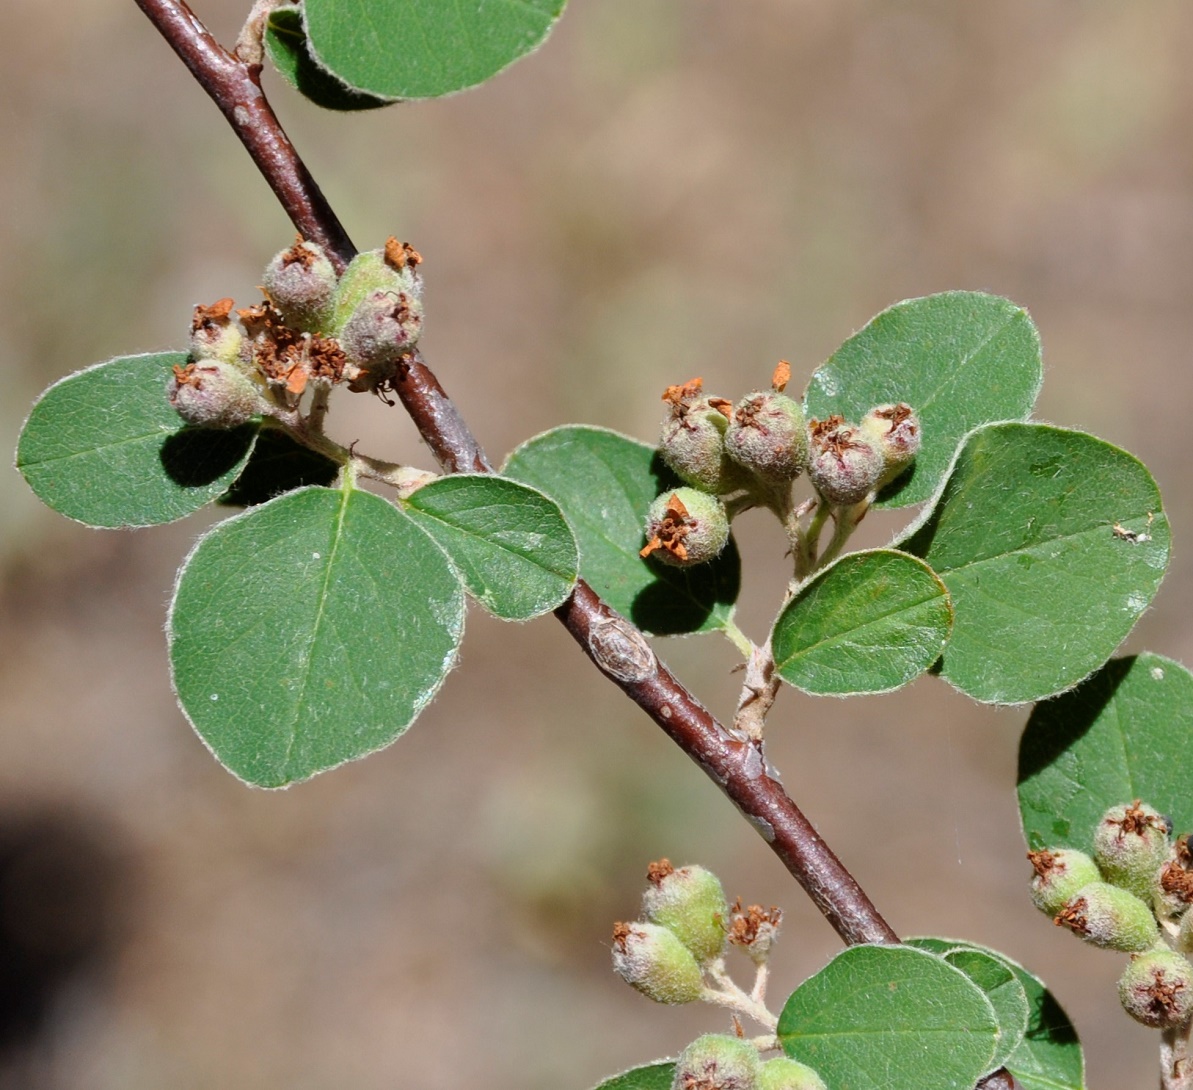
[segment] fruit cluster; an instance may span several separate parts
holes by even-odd
[[[390,238],[382,249],[359,254],[339,276],[322,248],[301,238],[274,257],[263,273],[264,302],[234,312],[231,298],[194,309],[187,363],[176,367],[167,392],[171,404],[190,425],[231,429],[260,416],[294,411],[307,388],[326,392],[342,382],[355,392],[371,391],[383,396],[420,339],[423,320],[422,287],[417,268],[422,257],[409,245]]]
[[[774,372],[771,390],[751,392],[735,405],[727,399],[705,395],[701,378],[667,388],[662,397],[668,406],[659,444],[664,463],[688,486],[663,492],[650,506],[646,524],[646,545],[640,553],[674,565],[689,566],[716,558],[728,541],[730,512],[763,505],[783,517],[790,508],[792,484],[805,470],[820,502],[835,510],[859,505],[908,469],[920,446],[920,424],[911,406],[903,403],[875,406],[856,425],[835,414],[823,420],[806,419],[801,403],[783,393],[790,376],[790,366],[782,361]]]
[[[1188,833],[1172,840],[1172,822],[1137,798],[1129,805],[1116,806],[1107,811],[1094,830],[1092,856],[1074,849],[1060,848],[1030,851],[1028,857],[1036,872],[1031,884],[1033,904],[1092,945],[1131,953],[1131,961],[1118,984],[1121,1003],[1132,1017],[1150,1027],[1169,1029],[1186,1024],[1193,1015],[1193,965],[1181,954],[1193,952],[1193,850]]]
[[[613,966],[625,981],[656,1002],[678,1004],[701,1000],[729,1007],[739,1014],[746,1014],[773,1031],[775,1020],[763,1003],[767,960],[778,932],[782,912],[753,905],[743,909],[740,901],[729,905],[718,877],[700,866],[673,867],[666,858],[650,865],[643,900],[644,920],[615,924],[613,935]],[[773,1037],[750,1041],[738,1036],[710,1034],[696,1039],[679,1055],[672,1084],[673,1090],[825,1090],[823,1081],[813,1069],[784,1056],[762,1061],[760,1051],[776,1047]],[[731,944],[744,952],[755,965],[759,977],[749,995],[733,984],[724,970],[723,955]]]

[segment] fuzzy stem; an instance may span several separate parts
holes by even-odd
[[[870,501],[866,499],[852,506],[832,508],[835,525],[834,532],[828,546],[815,563],[814,570],[820,570],[837,558],[852,534],[867,513]]]
[[[719,987],[703,989],[701,998],[705,1001],[726,1007],[749,1017],[757,1023],[772,1031],[777,1028],[778,1018],[763,1004],[755,1000],[737,985],[729,976],[725,970],[722,962],[718,960],[707,966],[706,973]]]
[[[736,740],[656,658],[641,632],[609,608],[582,579],[568,599],[554,612],[600,671],[634,700],[709,776],[749,819],[846,943],[896,943],[897,935],[789,796],[753,744]],[[303,237],[322,246],[338,269],[343,269],[357,251],[302,163],[262,94],[255,66],[244,65],[220,46],[182,0],[135,0],[224,114]],[[417,352],[395,380],[394,389],[439,463],[450,472],[491,470],[484,451]]]
[[[1190,1036],[1193,1031],[1193,1020],[1176,1029],[1164,1029],[1161,1034],[1160,1057],[1160,1090],[1191,1090],[1193,1086],[1193,1050],[1190,1045]]]

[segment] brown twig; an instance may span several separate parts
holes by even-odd
[[[632,698],[724,791],[769,844],[846,943],[895,943],[899,938],[768,769],[759,744],[736,740],[659,661],[640,631],[609,608],[583,580],[555,614],[602,672]],[[182,0],[135,0],[230,122],[302,236],[323,246],[342,269],[357,252],[299,158],[260,89],[258,66],[246,66],[219,45]],[[439,463],[451,471],[490,471],[484,452],[430,370],[415,354],[393,386]]]

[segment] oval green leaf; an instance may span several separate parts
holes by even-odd
[[[959,443],[972,429],[989,422],[1024,419],[1031,413],[1043,379],[1039,336],[1027,312],[1006,299],[977,292],[952,291],[901,302],[880,313],[838,349],[812,377],[805,397],[808,414],[822,419],[836,412],[855,422],[876,405],[902,401],[914,407],[921,420],[922,447],[911,469],[882,491],[878,506],[903,507],[929,500],[944,479]]]
[[[300,444],[283,431],[265,428],[259,433],[251,455],[236,481],[218,500],[219,504],[231,506],[256,506],[284,493],[312,485],[331,486],[339,475],[340,466],[324,455]]]
[[[634,1068],[601,1083],[594,1090],[671,1090],[675,1068],[675,1061],[664,1061],[649,1065]]]
[[[1071,692],[1036,705],[1024,731],[1019,749],[1018,796],[1025,837],[1031,848],[1068,847],[1090,852],[1094,829],[1107,809],[1139,798],[1172,818],[1176,834],[1193,831],[1193,793],[1190,789],[1190,771],[1193,767],[1193,676],[1183,665],[1166,658],[1148,653],[1113,660]]]
[[[777,1032],[784,1053],[816,1069],[830,1087],[848,1086],[852,1090],[969,1090],[990,1067],[998,1035],[998,1022],[989,1000],[966,975],[932,954],[904,946],[856,946],[841,953],[791,994],[779,1019]]]
[[[502,619],[524,620],[553,609],[568,596],[577,579],[579,560],[577,543],[558,505],[544,494],[524,484],[496,475],[460,475],[441,478],[417,490],[403,504],[405,511],[445,550],[471,594],[488,610]]]
[[[406,516],[378,496],[359,491],[310,488],[290,493],[221,523],[200,540],[180,571],[168,624],[174,688],[186,716],[220,762],[242,780],[259,787],[282,787],[386,746],[400,735],[432,698],[454,663],[463,628],[464,598],[457,576],[440,548]]]
[[[892,691],[916,678],[935,662],[946,645],[953,617],[945,586],[922,560],[893,550],[851,553],[832,564],[799,591],[778,616],[771,638],[776,668],[781,678],[808,693],[839,696]]]
[[[354,90],[385,98],[430,98],[459,91],[483,82],[542,44],[562,12],[566,0],[473,0],[469,4],[445,3],[441,0],[305,0],[304,8],[312,55],[322,67]]]
[[[1071,687],[1109,658],[1155,595],[1169,560],[1169,528],[1156,484],[1144,466],[1130,454],[1088,434],[1044,425],[1009,423],[980,428],[967,439],[933,511],[899,546],[927,561],[949,589],[955,614],[953,631],[941,663],[941,674],[952,684],[978,701],[1014,704],[1041,699]]]
[[[336,111],[353,111],[373,109],[390,104],[398,100],[365,94],[348,87],[320,66],[311,55],[300,7],[284,6],[271,10],[266,26],[264,40],[269,58],[283,79],[316,105]]]
[[[998,1020],[999,1036],[995,1052],[989,1066],[991,1072],[1003,1066],[1023,1041],[1027,1028],[1030,1012],[1026,991],[1016,975],[1002,960],[986,952],[972,948],[962,948],[949,951],[944,956],[945,961],[966,974],[982,991],[990,1001]]]
[[[180,519],[219,497],[238,475],[252,448],[257,427],[250,425],[227,431],[186,427],[167,401],[166,390],[172,367],[187,360],[183,353],[156,353],[113,359],[67,376],[48,388],[35,403],[20,436],[15,464],[41,501],[67,517],[96,528],[130,528],[162,524]]]
[[[587,426],[566,426],[541,434],[517,448],[508,458],[502,474],[537,488],[558,503],[576,536],[580,550],[580,574],[609,605],[649,633],[664,635],[722,630],[730,618],[740,587],[740,560],[733,539],[719,558],[707,564],[681,569],[637,555],[644,544],[643,527],[648,505],[663,491],[680,483],[663,465],[655,448],[610,430]]]
[[[1021,1042],[1002,1063],[1025,1090],[1084,1090],[1084,1061],[1076,1030],[1055,998],[1040,979],[1000,952],[960,940],[916,937],[903,940],[906,945],[947,956],[955,952],[976,951],[996,959],[1012,972],[1023,989],[1029,1008],[1026,1029]]]

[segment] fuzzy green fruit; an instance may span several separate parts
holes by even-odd
[[[206,360],[176,366],[167,387],[167,396],[171,405],[185,422],[195,426],[230,430],[246,423],[268,409],[259,386],[250,379],[235,365],[216,360]]]
[[[691,488],[681,487],[664,493],[653,501],[648,511],[645,530],[647,544],[639,553],[644,558],[653,554],[665,563],[676,566],[690,566],[710,561],[722,552],[729,539],[729,520],[724,504],[717,498]]]
[[[662,424],[660,438],[660,455],[669,468],[688,485],[714,495],[723,495],[743,488],[748,482],[747,477],[726,453],[724,438],[729,424],[730,402],[726,399],[702,395],[702,379],[696,378],[682,385],[668,387],[662,397],[669,407]]]
[[[1159,949],[1132,957],[1118,984],[1119,997],[1124,1008],[1131,1017],[1151,1028],[1170,1029],[1185,1025],[1193,1015],[1193,966],[1181,955],[1165,949]]]
[[[1100,873],[1093,859],[1084,853],[1071,849],[1060,848],[1029,852],[1028,857],[1036,872],[1032,880],[1031,893],[1033,904],[1048,915],[1055,916],[1082,889],[1089,884],[1100,880]]]
[[[322,247],[298,237],[293,245],[275,255],[263,272],[262,286],[272,304],[281,315],[285,326],[304,332],[326,332],[332,324],[338,276]]]
[[[1142,952],[1154,946],[1159,941],[1159,929],[1150,907],[1130,892],[1105,882],[1094,882],[1082,889],[1054,918],[1056,925],[1067,927],[1082,939],[1096,946],[1127,952]]]
[[[883,469],[876,486],[880,488],[900,475],[913,461],[921,446],[921,437],[919,419],[907,403],[879,405],[868,412],[859,425],[860,431],[868,438],[875,442],[883,459]]]
[[[861,503],[877,486],[884,468],[883,458],[874,440],[865,435],[855,426],[847,424],[841,416],[832,416],[822,421],[813,419],[809,424],[809,455],[808,472],[810,481],[826,502],[833,506],[845,507]]]
[[[803,472],[808,460],[808,432],[802,408],[798,402],[776,391],[750,393],[734,407],[731,420],[725,435],[725,449],[730,457],[747,471],[772,484],[783,484],[794,480]]]
[[[700,963],[707,962],[722,955],[726,942],[726,922],[729,910],[721,883],[713,873],[699,866],[673,867],[667,859],[650,864],[647,875],[649,884],[643,898],[643,909],[647,919],[672,931]]]
[[[760,1068],[756,1083],[756,1090],[827,1090],[826,1085],[814,1069],[787,1057],[777,1057],[764,1062]]]
[[[383,249],[360,253],[350,263],[340,278],[335,295],[331,334],[338,335],[366,296],[375,292],[392,292],[396,298],[404,293],[421,304],[422,287],[417,268],[422,259],[412,248],[391,238]]]
[[[671,1090],[757,1090],[758,1072],[761,1066],[757,1050],[746,1041],[731,1036],[710,1034],[698,1038],[686,1047],[677,1060]]]
[[[1107,881],[1131,892],[1150,903],[1159,872],[1169,853],[1171,825],[1168,819],[1137,799],[1130,806],[1115,806],[1106,812],[1094,832],[1094,858]]]
[[[666,1004],[683,1004],[700,1000],[703,990],[702,973],[693,955],[670,930],[660,925],[647,922],[614,924],[612,955],[614,970],[629,984],[652,1000]]]
[[[215,360],[227,363],[236,363],[244,342],[244,332],[238,321],[232,318],[231,313],[235,302],[230,298],[224,298],[209,306],[197,305],[193,313],[190,338],[190,358],[197,361]]]

